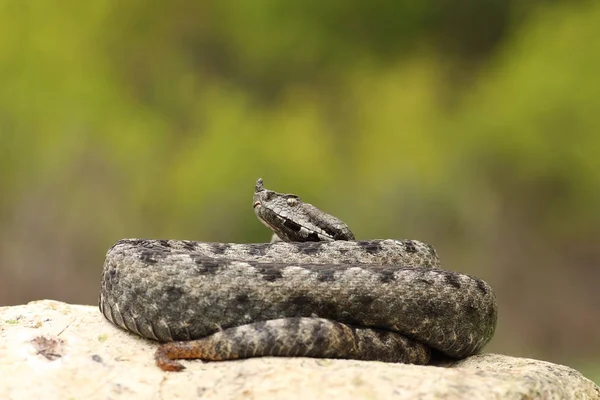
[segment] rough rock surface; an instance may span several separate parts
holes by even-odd
[[[300,358],[260,358],[236,361],[207,363],[196,361],[184,362],[187,370],[177,373],[165,373],[154,365],[153,354],[157,344],[118,329],[103,318],[97,307],[65,304],[61,302],[42,300],[20,306],[0,307],[0,399],[194,399],[253,398],[373,399],[600,399],[600,388],[572,368],[541,361],[490,354],[471,357],[447,368],[346,360],[324,360]]]

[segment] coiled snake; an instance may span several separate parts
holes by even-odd
[[[180,358],[198,358],[206,360],[224,360],[263,356],[299,356],[354,359],[423,364],[429,363],[432,355],[444,355],[451,358],[463,358],[479,352],[493,336],[497,317],[496,299],[492,290],[483,280],[463,274],[440,269],[437,254],[432,246],[413,240],[377,240],[355,241],[352,233],[343,222],[290,194],[281,194],[264,188],[260,178],[255,185],[254,210],[260,221],[273,230],[281,241],[261,244],[210,243],[179,240],[123,239],[109,249],[104,265],[98,306],[107,319],[118,326],[143,337],[163,342],[155,354],[157,365],[166,370],[179,370],[184,367],[174,360]]]

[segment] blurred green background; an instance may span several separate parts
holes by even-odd
[[[486,350],[568,364],[600,383],[600,153],[600,1],[436,1],[287,0],[165,2],[93,0],[88,2],[0,0],[0,306],[45,298],[96,305],[104,253],[116,240],[126,237],[171,238],[234,242],[267,242],[271,235],[256,219],[251,208],[254,183],[261,176],[269,189],[293,193],[346,221],[359,239],[391,237],[419,239],[435,245],[446,267],[482,277],[496,289],[499,305],[498,332]]]

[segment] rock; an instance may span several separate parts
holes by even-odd
[[[600,399],[600,388],[577,371],[565,366],[540,361],[493,354],[478,355],[455,363],[448,368],[346,360],[295,358],[258,358],[246,360],[207,363],[199,361],[183,361],[187,369],[180,373],[163,372],[154,365],[153,355],[156,344],[119,329],[106,321],[95,306],[72,305],[55,301],[43,300],[24,305],[0,308],[0,399],[100,399],[203,398],[209,399],[238,398],[375,399]]]

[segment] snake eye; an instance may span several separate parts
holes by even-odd
[[[271,200],[274,197],[275,193],[275,192],[267,190],[265,190],[264,199],[267,201]]]
[[[286,200],[288,206],[293,207],[297,205],[298,203],[297,198],[293,197],[288,197]]]

